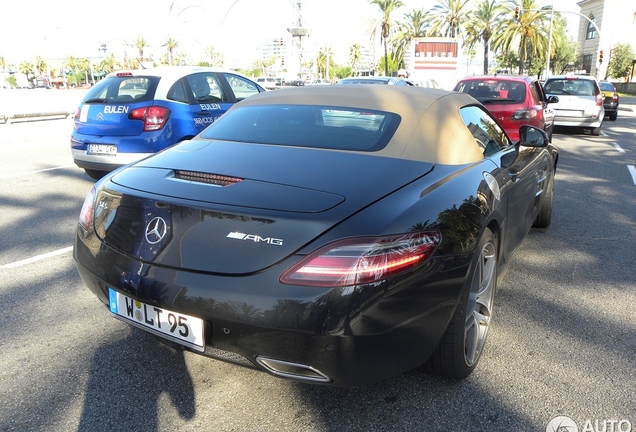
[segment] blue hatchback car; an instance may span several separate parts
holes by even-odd
[[[99,179],[108,172],[151,155],[181,141],[192,138],[221,116],[234,104],[253,94],[266,91],[262,86],[235,71],[206,67],[162,67],[150,69],[111,73],[89,90],[77,108],[74,118],[74,127],[71,137],[71,149],[74,162],[92,178]]]

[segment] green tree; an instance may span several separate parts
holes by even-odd
[[[392,56],[397,62],[399,67],[404,67],[404,58],[405,54],[409,49],[414,38],[422,37],[426,36],[426,32],[425,15],[423,10],[413,10],[410,12],[404,14],[403,20],[397,22],[397,31],[392,40],[393,52]]]
[[[435,37],[448,37],[455,38],[460,36],[469,11],[467,5],[470,0],[437,0],[437,4],[427,13],[426,24],[428,27],[428,35]]]
[[[143,64],[144,58],[144,51],[147,46],[148,48],[148,46],[147,42],[140,34],[134,42],[133,42],[132,46],[138,50],[138,60],[139,68],[142,69],[144,68]]]
[[[7,65],[6,61],[4,57],[0,56],[0,70],[6,70],[7,66]]]
[[[552,70],[557,74],[561,74],[568,68],[572,66],[576,62],[578,45],[577,41],[569,39],[567,35],[567,20],[560,15],[559,13],[555,12],[553,27],[553,33],[550,57],[550,65]]]
[[[320,49],[316,59],[316,63],[317,71],[318,75],[327,79],[331,79],[336,67],[334,60],[334,56],[331,47],[326,47],[321,49]]]
[[[606,75],[616,78],[628,78],[634,58],[634,53],[630,43],[618,43],[612,47]]]
[[[168,63],[169,67],[173,65],[174,51],[178,46],[178,42],[174,39],[170,36],[165,43],[161,46],[167,48]]]
[[[20,64],[18,69],[20,73],[24,74],[29,82],[31,82],[31,81],[34,71],[32,62],[24,61]]]
[[[384,58],[385,60],[384,65],[385,75],[389,77],[388,53],[388,49],[387,45],[392,23],[391,16],[396,10],[403,6],[402,0],[369,0],[370,4],[378,6],[381,16],[379,23],[381,41],[384,47]]]
[[[16,88],[18,84],[15,75],[14,76],[13,74],[8,77],[5,80],[11,89],[12,88]]]
[[[38,74],[39,75],[45,74],[43,73],[46,72],[48,68],[47,63],[44,59],[39,56],[37,56],[35,60],[35,68]]]
[[[210,65],[216,67],[222,67],[224,64],[224,58],[222,52],[218,51],[212,44],[205,49],[205,54],[210,60]]]
[[[362,57],[362,53],[360,44],[355,44],[350,47],[349,54],[349,59],[351,67],[354,72],[357,71],[357,66]]]
[[[78,59],[77,64],[77,71],[78,71],[84,75],[85,83],[86,84],[90,83],[89,78],[89,74],[91,71],[91,63],[89,59],[87,58],[81,58],[83,59]]]
[[[540,9],[534,0],[510,0],[503,6],[506,19],[500,21],[493,39],[493,48],[505,52],[516,49],[519,54],[519,65],[518,74],[524,74],[529,57],[540,57],[543,53],[547,52],[550,14],[551,9]],[[519,18],[514,19],[515,7],[519,7]]]
[[[489,72],[489,60],[490,42],[495,30],[497,24],[503,12],[501,5],[497,0],[482,0],[476,5],[476,9],[470,15],[466,25],[466,34],[467,32],[466,44],[471,50],[478,44],[483,44],[483,73],[486,74]]]
[[[113,53],[108,54],[104,59],[102,59],[97,68],[102,72],[107,73],[111,73],[120,68],[115,58]]]
[[[79,60],[76,58],[72,56],[68,56],[65,60],[64,65],[64,67],[70,68],[72,72],[73,80],[73,84],[77,86],[77,72],[78,64]]]

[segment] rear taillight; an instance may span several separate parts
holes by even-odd
[[[93,216],[94,210],[94,203],[96,195],[96,191],[93,187],[86,197],[83,204],[79,217],[79,224],[85,231],[89,231],[91,227],[92,223]]]
[[[129,114],[127,118],[134,120],[140,120],[144,121],[144,131],[154,131],[162,129],[166,123],[170,115],[170,110],[167,108],[159,106],[150,106],[133,109]]]
[[[77,108],[76,109],[74,115],[74,120],[78,120],[80,117],[81,111],[79,107]]]
[[[599,106],[603,106],[604,96],[602,93],[596,95],[596,105]]]
[[[529,109],[531,110],[518,110],[513,113],[512,118],[514,120],[528,120],[534,118],[538,116],[538,111],[533,109]]]
[[[615,92],[612,98],[612,102],[617,103],[619,99],[619,95],[616,93]]]
[[[429,259],[435,251],[441,240],[441,234],[435,230],[426,232],[377,237],[365,237],[344,239],[325,245],[301,260],[282,275],[279,281],[284,284],[325,287],[323,288],[341,287],[378,282],[413,269],[420,265]]]

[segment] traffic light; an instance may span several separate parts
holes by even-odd
[[[602,63],[603,61],[603,57],[604,53],[602,49],[599,54],[599,63]]]
[[[519,19],[519,7],[517,7],[519,6],[515,7],[515,10],[514,19],[518,21]]]
[[[280,38],[279,43],[280,46],[284,45],[283,44],[283,38]]]
[[[283,56],[281,59],[281,67],[284,66],[285,62],[285,58]]]

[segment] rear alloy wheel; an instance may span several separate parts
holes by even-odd
[[[498,259],[496,241],[494,236],[490,229],[486,229],[480,240],[476,250],[478,255],[469,279],[468,285],[464,290],[460,301],[438,348],[424,365],[426,371],[452,379],[462,379],[471,374],[481,357],[492,318],[496,286]]]
[[[553,204],[553,192],[554,182],[553,180],[554,172],[553,175],[550,177],[542,194],[541,205],[539,212],[533,224],[533,227],[538,228],[546,228],[550,225],[551,221],[552,210]]]

